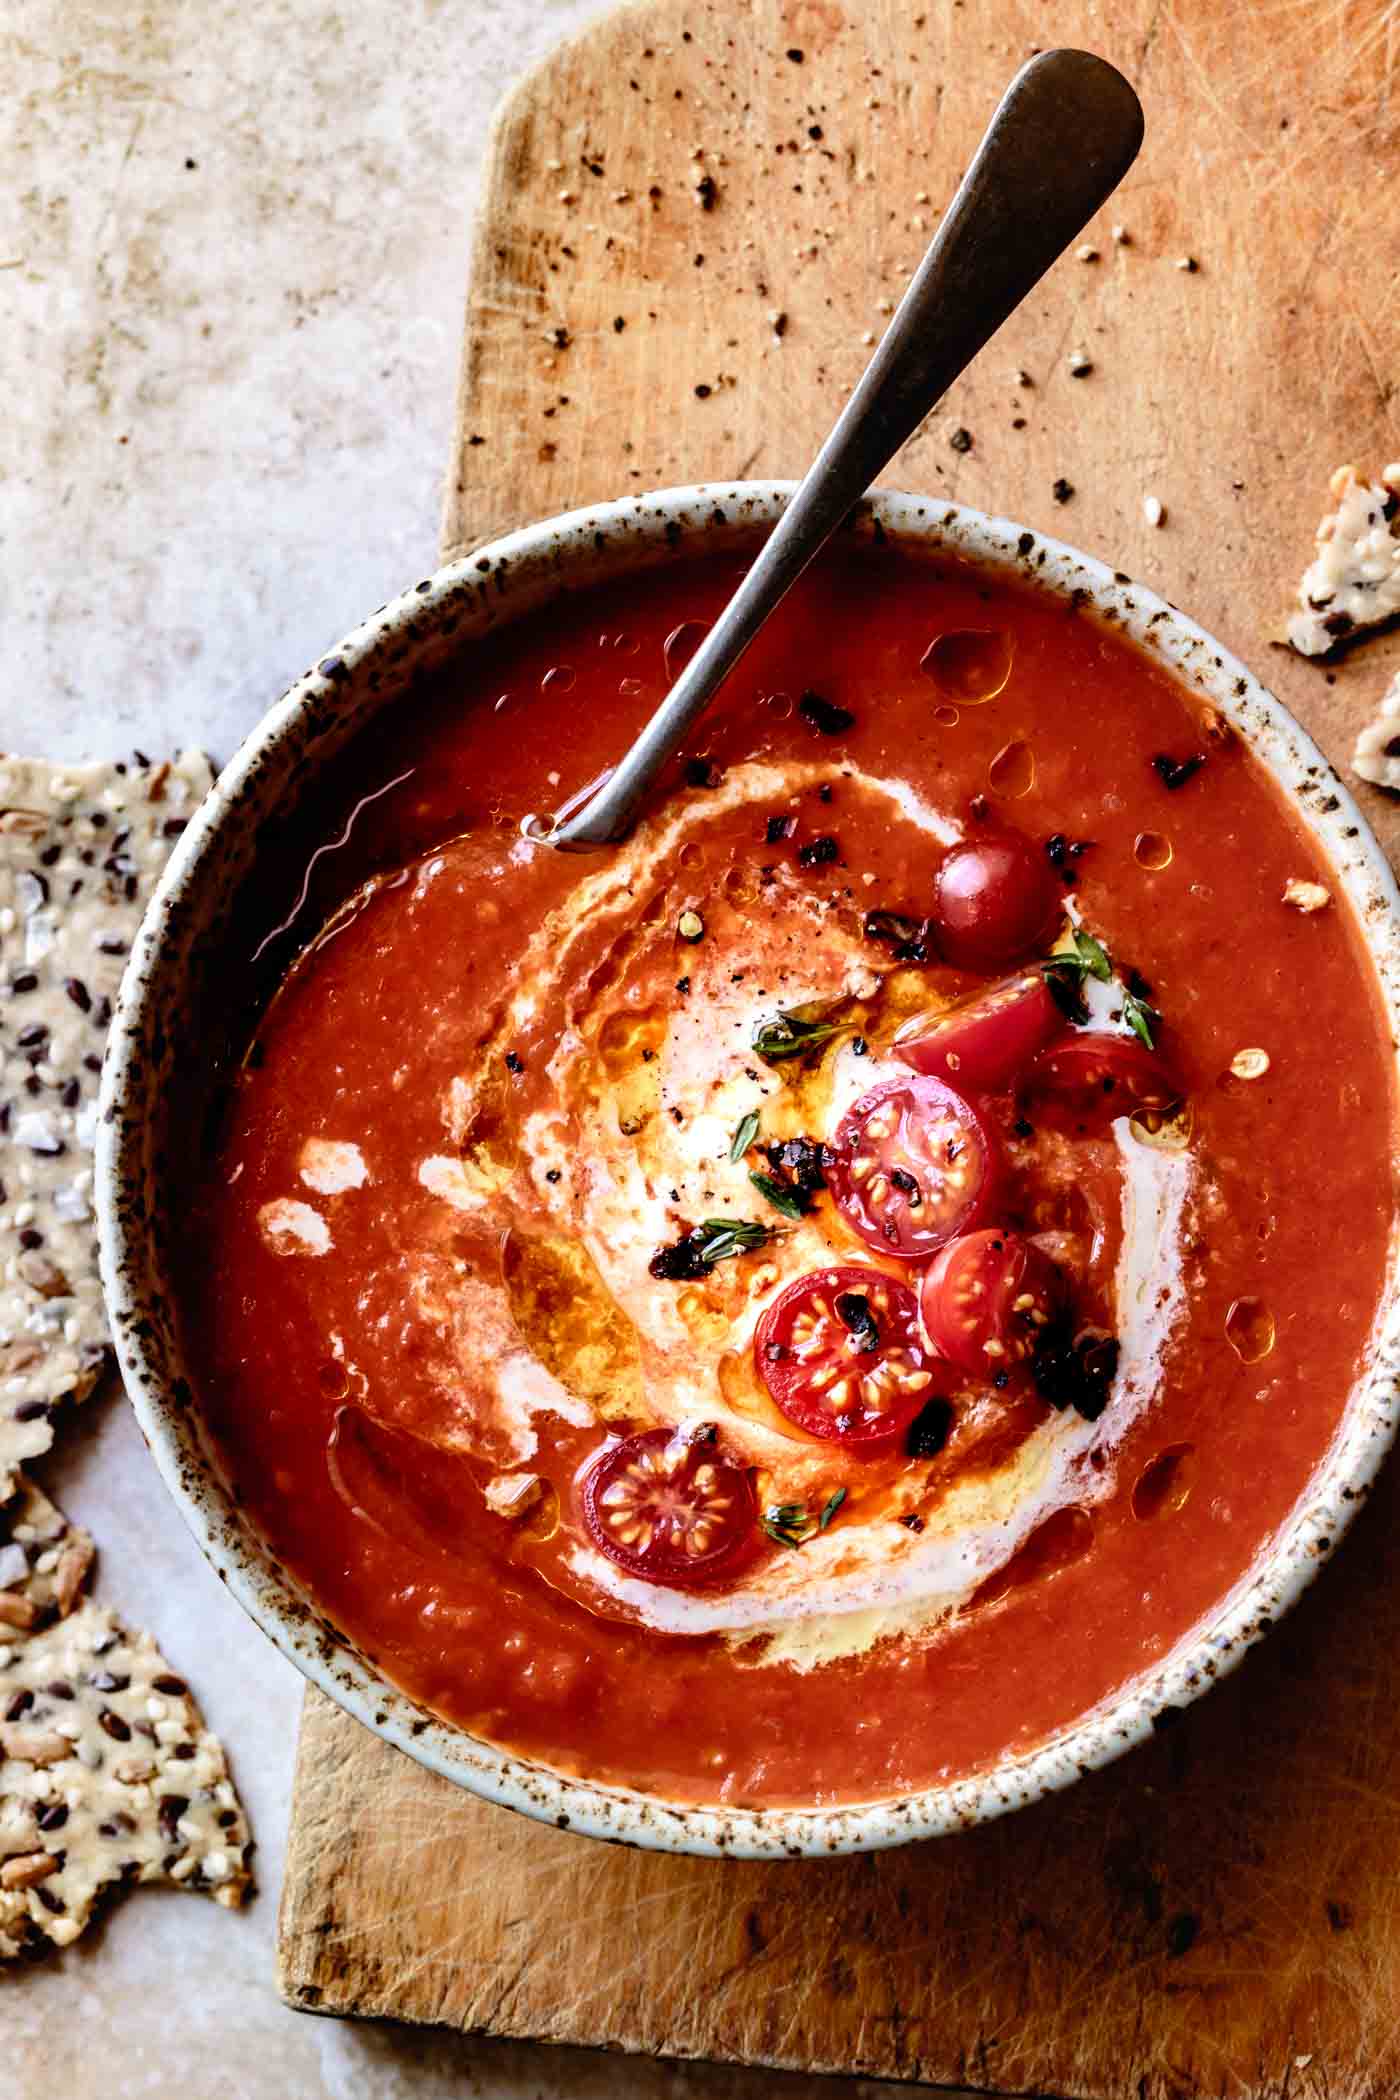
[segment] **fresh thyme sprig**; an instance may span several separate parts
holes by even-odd
[[[1081,928],[1075,928],[1072,935],[1073,949],[1053,954],[1040,965],[1042,972],[1048,976],[1061,973],[1079,981],[1087,974],[1102,982],[1111,982],[1112,968],[1107,951],[1094,937]]]
[[[1087,1018],[1082,987],[1086,976],[1104,984],[1112,981],[1113,971],[1109,953],[1098,940],[1082,928],[1072,929],[1073,948],[1053,954],[1039,965],[1048,987],[1067,1018],[1077,1022]],[[1125,985],[1121,1007],[1123,1021],[1146,1048],[1155,1049],[1154,1025],[1160,1022],[1160,1014],[1147,999]]]
[[[776,1229],[759,1222],[730,1218],[708,1219],[675,1242],[658,1250],[649,1263],[650,1274],[659,1280],[679,1281],[695,1279],[704,1275],[719,1262],[762,1247],[776,1236]]]
[[[774,1236],[774,1229],[760,1222],[726,1218],[705,1220],[699,1228],[697,1254],[706,1267],[711,1267],[720,1261],[762,1247]],[[698,1236],[691,1234],[692,1241]]]
[[[836,1490],[819,1513],[815,1513],[804,1505],[791,1503],[773,1506],[764,1511],[760,1519],[760,1527],[773,1542],[794,1550],[826,1530],[846,1498],[846,1488]]]
[[[835,1036],[845,1031],[849,1024],[806,1019],[795,1012],[782,1012],[773,1020],[762,1025],[752,1039],[754,1052],[766,1063],[774,1065],[810,1055],[823,1048]]]

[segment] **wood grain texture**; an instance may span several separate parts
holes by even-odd
[[[1101,552],[1190,609],[1260,671],[1338,760],[1400,657],[1400,637],[1366,645],[1332,668],[1305,664],[1273,646],[1336,463],[1400,456],[1400,6],[1388,0],[942,0],[759,0],[747,7],[647,0],[600,23],[525,81],[502,113],[477,245],[443,538],[450,554],[527,517],[677,480],[799,473],[859,371],[1007,77],[1036,44],[1081,42],[1124,66],[1148,110],[1148,146],[1092,240],[1097,261],[1065,260],[908,447],[885,479],[1002,511]],[[281,1985],[291,2004],[641,2050],[1082,2096],[1380,2094],[1400,2085],[1400,1560],[1400,1481],[1392,1467],[1334,1567],[1240,1674],[1137,1755],[1058,1798],[972,1835],[868,1859],[778,1867],[683,1861],[619,1851],[527,1824],[432,1779],[313,1694],[307,1700],[281,1936]],[[1398,807],[1367,790],[1367,810],[1391,850],[1400,847]],[[1148,492],[1168,509],[1159,531],[1143,519]],[[1095,369],[1076,380],[1067,361],[1082,346]]]

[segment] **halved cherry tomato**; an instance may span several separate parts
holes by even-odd
[[[987,971],[1002,969],[1035,952],[1051,936],[1063,913],[1063,896],[1045,853],[1022,835],[1010,830],[990,832],[961,841],[948,850],[939,866],[934,884],[937,936],[941,953],[956,967]]]
[[[843,1118],[836,1135],[834,1161],[826,1167],[827,1184],[840,1211],[857,1234],[879,1252],[901,1259],[923,1261],[957,1233],[974,1228],[990,1203],[997,1178],[997,1155],[992,1137],[974,1108],[938,1078],[912,1074],[909,1079],[886,1082],[859,1099]]]
[[[1145,1109],[1162,1109],[1181,1099],[1183,1090],[1162,1058],[1132,1036],[1086,1031],[1074,1032],[1040,1052],[1025,1075],[1026,1089],[1060,1103],[1077,1116],[1109,1120]]]
[[[1063,1299],[1062,1278],[1054,1263],[1035,1243],[1014,1232],[992,1229],[962,1236],[940,1252],[924,1276],[919,1299],[924,1331],[932,1347],[952,1364],[968,1372],[991,1375],[1026,1361],[1034,1353],[1041,1335],[1051,1325]]]
[[[971,993],[941,1012],[917,1015],[902,1026],[893,1040],[893,1054],[918,1072],[940,1076],[967,1090],[995,1092],[1010,1086],[1042,1048],[1066,1028],[1066,1021],[1039,971],[1013,975],[988,988]]]
[[[779,1409],[789,1420],[813,1436],[871,1448],[898,1436],[926,1402],[935,1377],[918,1323],[918,1302],[911,1287],[873,1268],[851,1265],[810,1272],[791,1283],[764,1312],[753,1343],[756,1369]]]
[[[748,1472],[721,1456],[713,1442],[664,1427],[637,1434],[605,1448],[586,1474],[582,1491],[583,1513],[591,1537],[607,1557],[632,1576],[671,1587],[699,1586],[728,1576],[756,1545],[757,1502]]]

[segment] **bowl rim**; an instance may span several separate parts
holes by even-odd
[[[397,596],[321,658],[251,730],[176,845],[143,919],[119,992],[102,1080],[95,1165],[101,1272],[120,1368],[140,1427],[168,1489],[214,1570],[277,1649],[353,1717],[429,1769],[489,1800],[579,1833],[682,1853],[749,1858],[820,1856],[879,1848],[966,1828],[1046,1795],[1130,1749],[1237,1663],[1300,1594],[1360,1505],[1395,1434],[1400,1373],[1400,1290],[1395,1222],[1370,1350],[1330,1443],[1293,1510],[1233,1589],[1162,1659],[1044,1742],[953,1781],[866,1803],[804,1807],[697,1806],[571,1776],[500,1749],[438,1719],[396,1688],[320,1618],[244,1521],[208,1463],[189,1396],[166,1368],[151,1329],[161,1304],[142,1206],[130,1194],[153,1174],[149,1145],[159,1080],[151,1030],[222,838],[267,773],[268,762],[330,699],[349,700],[358,730],[384,699],[372,690],[353,699],[355,685],[391,656],[401,666],[427,647],[435,618],[466,598],[479,607],[492,592],[510,619],[510,592],[534,593],[638,565],[660,545],[689,552],[751,536],[777,519],[797,484],[771,481],[690,484],[587,506],[497,536]],[[1123,573],[1043,532],[939,498],[877,489],[858,506],[857,533],[918,543],[1028,580],[1115,625],[1230,721],[1268,770],[1322,851],[1367,947],[1393,1038],[1400,1040],[1400,896],[1391,870],[1345,784],[1302,729],[1250,670],[1193,620]]]

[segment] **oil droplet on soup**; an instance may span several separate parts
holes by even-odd
[[[942,726],[949,727],[957,726],[961,718],[959,709],[949,703],[942,703],[934,709],[934,720]]]
[[[1094,1519],[1083,1509],[1071,1506],[1056,1510],[1033,1530],[1014,1555],[976,1590],[969,1601],[969,1610],[997,1601],[1016,1589],[1054,1577],[1085,1555],[1094,1541]]]
[[[1195,1482],[1196,1468],[1195,1447],[1189,1444],[1181,1444],[1165,1449],[1145,1467],[1134,1487],[1131,1500],[1134,1515],[1142,1522],[1178,1512],[1189,1498]]]
[[[667,635],[663,648],[665,671],[669,681],[674,682],[709,631],[709,624],[693,620],[682,622]]]
[[[639,1065],[649,1065],[653,1059],[644,1053],[657,1053],[665,1042],[667,1031],[667,1020],[663,1011],[651,1010],[644,1013],[614,1012],[602,1024],[597,1035],[597,1055],[606,1073],[612,1078],[626,1077]]]
[[[752,1349],[726,1351],[719,1359],[717,1367],[718,1382],[725,1401],[735,1414],[757,1422],[789,1438],[796,1434],[792,1425],[778,1410],[754,1371]]]
[[[517,1533],[520,1538],[535,1543],[544,1543],[554,1536],[560,1525],[560,1507],[558,1494],[553,1485],[547,1481],[542,1484],[538,1498],[524,1516],[518,1520]]]
[[[968,706],[986,703],[999,695],[1009,681],[1014,655],[1014,641],[1010,634],[1000,629],[952,629],[933,640],[919,665],[949,699]]]
[[[459,1139],[462,1176],[473,1193],[484,1200],[506,1188],[520,1162],[503,1075],[492,1071],[481,1080],[470,1118]]]
[[[732,1323],[730,1312],[720,1307],[702,1290],[691,1289],[682,1292],[676,1301],[676,1309],[688,1331],[701,1344],[717,1345],[727,1339]]]
[[[1225,1326],[1227,1338],[1243,1364],[1255,1364],[1271,1354],[1275,1341],[1275,1323],[1272,1313],[1262,1300],[1249,1296],[1236,1299],[1228,1310]]]
[[[590,1076],[590,1089],[597,1102],[610,1101],[619,1132],[625,1136],[639,1136],[660,1109],[660,1064],[657,1056],[666,1039],[667,1025],[664,1014],[653,1010],[638,1014],[624,1012],[611,1014],[599,1030],[597,1049],[598,1065]]]
[[[1030,745],[1022,740],[1015,740],[1002,748],[991,761],[988,768],[988,783],[993,792],[1004,799],[1015,799],[1029,793],[1034,784],[1036,773],[1034,754]]]
[[[1134,856],[1140,866],[1151,871],[1159,871],[1169,866],[1173,858],[1173,848],[1170,840],[1160,833],[1147,831],[1138,835],[1134,847]]]
[[[570,690],[576,682],[576,672],[571,665],[564,664],[553,667],[544,674],[541,680],[541,692],[546,693]]]
[[[1185,1102],[1163,1110],[1139,1109],[1129,1119],[1130,1133],[1136,1141],[1150,1148],[1170,1152],[1185,1151],[1190,1144],[1194,1125],[1194,1114],[1190,1102]]]
[[[579,1242],[558,1237],[535,1237],[510,1233],[502,1250],[502,1271],[512,1316],[526,1346],[569,1393],[591,1404],[605,1420],[636,1419],[645,1412],[639,1352],[635,1331],[613,1300],[589,1254]]]

